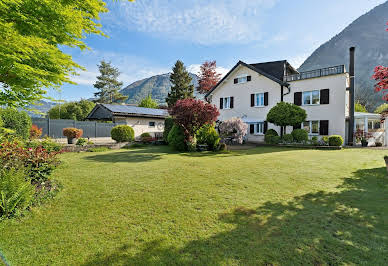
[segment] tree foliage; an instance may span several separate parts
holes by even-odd
[[[386,103],[383,104],[377,107],[374,111],[376,113],[381,114],[383,112],[388,110],[388,104]]]
[[[198,79],[199,85],[197,88],[197,91],[202,94],[209,92],[219,81],[221,77],[221,74],[217,73],[216,70],[216,61],[206,61],[200,66],[199,81]]]
[[[148,96],[144,98],[140,101],[138,105],[139,107],[152,108],[158,108],[159,106],[158,102],[156,102],[156,101],[152,99],[151,95],[148,95]]]
[[[218,116],[219,116],[219,112],[216,106],[202,101],[190,98],[188,99],[178,100],[175,105],[171,108],[169,110],[170,115],[174,118],[174,122],[183,129],[186,141],[190,142],[195,135],[195,134],[203,125],[207,124],[211,124],[216,121]]]
[[[239,118],[231,118],[231,119],[224,121],[219,125],[219,130],[222,138],[228,137],[226,136],[231,137],[239,143],[242,144],[244,136],[247,134],[248,125],[245,123]]]
[[[170,76],[170,80],[172,84],[171,90],[168,94],[166,101],[169,107],[174,106],[177,101],[182,99],[193,98],[194,87],[195,86],[191,84],[192,80],[182,61],[178,60],[175,64],[172,70],[174,70]]]
[[[97,80],[93,86],[99,91],[93,95],[98,98],[94,101],[101,103],[117,103],[125,101],[128,97],[121,94],[119,91],[122,87],[123,83],[117,80],[120,74],[118,69],[112,66],[110,62],[105,62],[103,59],[98,66],[100,74],[97,78]]]
[[[305,110],[295,104],[283,102],[280,102],[270,110],[267,115],[267,121],[274,124],[278,126],[293,126],[301,124],[306,119],[307,115]]]
[[[92,110],[95,106],[95,103],[92,102],[87,100],[81,100],[78,102],[71,102],[54,106],[48,111],[48,115],[50,119],[69,119],[81,121],[85,120],[87,116]]]
[[[13,130],[17,136],[25,140],[29,138],[29,132],[32,125],[31,119],[29,115],[24,111],[18,111],[17,109],[9,108],[1,109],[0,107],[0,115],[3,127],[9,129]]]
[[[355,112],[362,112],[367,113],[366,107],[360,103],[358,102],[356,102],[354,108],[355,108]]]
[[[384,99],[382,100],[388,101],[388,93],[387,95],[388,89],[388,67],[378,66],[374,69],[374,73],[372,77],[376,82],[375,87],[374,85],[375,91],[376,92],[382,92],[383,94],[382,98]]]
[[[0,0],[0,105],[4,105],[16,107],[23,107],[44,97],[47,88],[58,88],[64,83],[71,83],[70,76],[78,69],[83,69],[73,61],[71,56],[64,53],[62,48],[65,46],[70,47],[77,47],[82,50],[88,48],[82,39],[91,34],[104,35],[100,29],[101,25],[97,23],[100,14],[108,11],[105,3],[101,0],[41,0]]]

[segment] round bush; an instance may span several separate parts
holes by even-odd
[[[273,129],[268,129],[270,130],[266,130],[268,131],[264,134],[267,135],[278,136],[278,135],[277,131]]]
[[[72,138],[77,138],[77,139],[81,137],[83,135],[83,131],[82,129],[72,128],[64,128],[63,131],[63,135],[66,136],[66,137],[71,139]]]
[[[281,140],[281,137],[279,136],[272,136],[271,139],[271,144],[279,144]]]
[[[286,134],[283,136],[283,140],[287,143],[292,143],[293,142],[293,138],[292,134]]]
[[[169,117],[168,116],[165,120],[164,126],[163,139],[167,144],[168,142],[168,137],[169,133],[172,128],[174,124],[173,118]]]
[[[200,144],[207,144],[210,150],[216,150],[218,146],[220,139],[219,135],[212,124],[208,124],[203,126],[198,130],[196,137],[197,137],[197,143]]]
[[[308,139],[308,134],[306,130],[302,129],[296,129],[291,132],[293,133],[291,133],[294,140],[295,141],[299,143],[305,141],[309,140]]]
[[[168,144],[178,151],[185,151],[187,150],[187,146],[185,142],[185,138],[183,130],[178,126],[174,124],[170,131],[168,135]]]
[[[342,136],[338,135],[333,135],[329,137],[329,146],[342,146],[343,144],[343,140]]]
[[[81,138],[77,140],[76,145],[81,146],[86,146],[88,144],[88,140],[85,138]]]
[[[134,140],[134,132],[133,128],[127,125],[118,125],[120,126],[115,126],[111,131],[111,138],[117,142],[129,142]]]
[[[152,139],[152,137],[150,133],[144,132],[146,133],[142,133],[140,136],[140,140],[143,142],[150,142]]]
[[[29,138],[30,133],[30,129],[32,124],[30,116],[25,112],[10,108],[2,109],[0,107],[0,115],[2,122],[2,126],[5,128],[13,130],[17,136],[25,140]]]

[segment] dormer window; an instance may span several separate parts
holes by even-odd
[[[250,76],[246,74],[241,74],[243,75],[240,75],[234,79],[234,84],[240,84],[245,83],[249,81],[251,81],[251,76]]]

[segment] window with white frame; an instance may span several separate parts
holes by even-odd
[[[302,126],[304,130],[305,130],[309,133],[307,134],[319,134],[319,122],[318,120],[314,120],[312,121],[307,121],[303,122]]]
[[[230,109],[231,97],[226,97],[224,98],[223,99],[223,109]]]
[[[320,91],[318,90],[315,90],[311,91],[307,91],[303,92],[303,105],[316,105],[320,104]]]
[[[264,106],[264,93],[259,93],[255,94],[255,107],[260,107]]]
[[[254,127],[255,127],[254,134],[264,134],[264,122],[259,122],[255,124]]]
[[[237,79],[237,83],[239,84],[242,83],[246,83],[248,80],[248,75],[246,74],[241,74],[243,75],[239,75],[236,79]]]

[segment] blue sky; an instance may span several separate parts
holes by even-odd
[[[48,96],[69,101],[92,97],[95,91],[93,84],[98,74],[97,65],[101,59],[108,60],[122,72],[120,78],[126,86],[137,80],[159,74],[170,72],[172,66],[178,59],[182,60],[190,71],[196,73],[204,60],[216,60],[220,72],[224,73],[240,60],[250,63],[288,59],[296,68],[317,48],[323,43],[333,37],[358,17],[387,0],[225,0],[138,0],[134,2],[106,0],[111,12],[101,15],[102,30],[110,37],[88,36],[86,42],[92,50],[87,51],[65,48],[65,52],[71,54],[76,62],[85,67],[87,71],[80,71],[79,76],[71,78],[79,85],[63,85],[60,92],[51,90]]]

